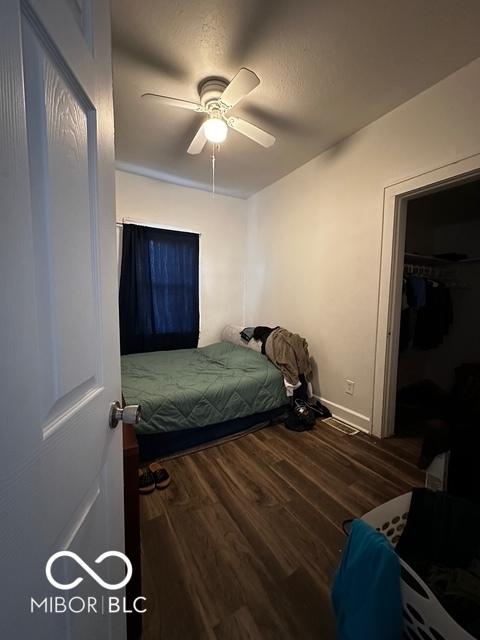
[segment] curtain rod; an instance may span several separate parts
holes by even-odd
[[[148,221],[134,220],[127,218],[123,218],[121,222],[116,220],[116,226],[123,227],[124,224],[132,224],[167,230],[176,231],[187,233],[192,233],[201,236],[201,232],[189,229],[181,228],[162,224],[150,222]]]

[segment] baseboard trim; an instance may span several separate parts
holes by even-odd
[[[370,435],[371,429],[371,420],[367,416],[363,415],[336,403],[332,402],[327,399],[314,394],[313,397],[317,399],[331,411],[332,417],[347,424],[348,425]]]

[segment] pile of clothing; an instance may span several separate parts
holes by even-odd
[[[293,395],[293,391],[301,387],[304,382],[308,388],[307,395],[312,396],[311,387],[312,371],[307,341],[302,337],[281,327],[256,326],[244,328],[240,335],[248,343],[252,338],[261,344],[261,352],[279,369],[283,376],[288,396]]]
[[[241,338],[248,343],[253,339],[261,344],[261,351],[279,370],[283,376],[287,396],[292,397],[294,403],[291,411],[285,421],[287,428],[298,431],[309,429],[313,427],[316,417],[326,418],[331,415],[328,409],[319,402],[312,400],[312,367],[306,339],[281,327],[256,326],[244,328],[240,333]]]
[[[453,311],[450,293],[449,289],[442,283],[417,276],[409,276],[403,280],[401,324],[400,333],[400,350],[411,348],[426,350],[438,347],[443,341],[453,321]]]
[[[423,488],[413,490],[411,504],[406,524],[396,548],[398,554],[424,581],[431,589],[448,613],[467,631],[476,638],[480,637],[480,507],[472,502],[443,492],[436,492]]]

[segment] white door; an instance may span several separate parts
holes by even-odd
[[[126,570],[121,559],[113,557],[95,565],[95,559],[108,550],[123,551],[122,464],[121,431],[108,428],[109,403],[120,398],[114,208],[113,133],[109,9],[107,0],[0,0],[0,381],[0,638],[121,640],[125,635],[124,615],[95,613],[105,594],[119,596],[122,591],[108,591],[72,557],[59,557],[50,570],[61,586],[81,578],[81,584],[65,591],[49,583],[44,570],[50,555],[66,549],[76,554],[110,585],[120,581]],[[80,611],[82,596],[92,598],[90,613],[62,612],[61,598]],[[50,596],[58,601],[43,601]]]

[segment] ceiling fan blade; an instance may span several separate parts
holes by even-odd
[[[261,145],[268,148],[272,146],[275,142],[275,137],[269,133],[253,124],[238,117],[232,117],[228,119],[228,124],[230,127]]]
[[[204,130],[204,125],[203,123],[195,135],[187,151],[191,155],[196,155],[200,153],[203,149],[207,141],[207,139]]]
[[[141,97],[145,99],[161,103],[167,106],[171,106],[194,111],[199,112],[203,112],[204,110],[203,105],[189,101],[183,100],[161,95],[150,93],[144,93]]]
[[[230,108],[237,104],[241,99],[252,91],[261,81],[255,73],[245,68],[241,68],[223,92],[220,98],[221,102],[229,108]]]

